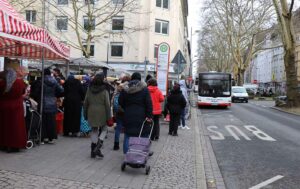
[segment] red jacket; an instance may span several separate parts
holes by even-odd
[[[164,97],[162,93],[158,88],[157,86],[148,86],[148,89],[150,93],[152,101],[153,111],[153,115],[160,115],[162,113],[161,102],[162,102],[164,101]]]

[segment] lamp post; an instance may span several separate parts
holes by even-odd
[[[193,45],[192,47],[193,42],[193,38],[192,38],[194,34],[198,33],[201,31],[199,30],[195,30],[193,34],[193,28],[191,27],[190,41],[191,51],[191,56],[192,57],[194,56],[193,55]],[[191,60],[192,62],[190,64],[189,71],[189,75],[191,78],[192,75],[193,63],[195,60],[192,60],[192,58],[191,58]]]
[[[109,36],[104,36],[105,39],[107,39],[107,52],[106,63],[108,67],[109,59]],[[105,77],[107,76],[107,72],[108,68],[103,68],[103,70]]]

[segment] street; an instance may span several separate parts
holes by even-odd
[[[299,138],[300,132],[300,117],[275,110],[270,107],[275,106],[273,101],[249,101],[249,103],[233,103],[231,108],[226,109],[206,108],[198,110],[198,118],[202,120],[205,128],[208,133],[218,164],[227,189],[244,189],[248,188],[255,189],[259,188],[290,189],[300,189],[300,183],[299,173],[300,167],[300,150],[299,152],[300,142]]]

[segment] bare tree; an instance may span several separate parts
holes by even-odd
[[[224,36],[220,30],[208,21],[204,25],[200,33],[200,37],[198,42],[199,44],[199,50],[198,50],[200,54],[202,64],[206,64],[205,65],[209,72],[210,71],[227,72],[231,72],[232,68],[232,58],[228,45],[224,39],[223,40]]]
[[[279,24],[281,29],[281,33],[282,41],[284,49],[284,62],[286,74],[287,92],[288,101],[287,105],[290,107],[299,107],[300,105],[300,96],[297,90],[298,83],[297,78],[296,66],[295,57],[295,43],[294,30],[292,20],[294,1],[295,0],[291,0],[291,2],[289,6],[287,0],[273,0],[273,4],[275,8],[277,15]]]
[[[106,26],[112,23],[112,19],[117,16],[130,14],[132,15],[139,14],[143,14],[140,9],[139,1],[133,0],[108,0],[104,1],[96,0],[70,0],[71,5],[71,9],[63,9],[57,6],[57,0],[48,0],[49,10],[53,10],[53,12],[59,12],[59,14],[68,17],[68,26],[76,33],[77,38],[74,42],[74,39],[68,40],[68,44],[77,49],[81,50],[86,58],[89,58],[91,54],[91,44],[96,41],[99,40],[104,36],[108,34],[111,35],[117,35],[121,37],[130,33],[142,30],[148,29],[147,27],[139,25],[128,27],[122,23],[118,22],[116,24],[123,28],[123,32],[111,32]],[[86,20],[82,21],[82,16],[84,16]]]
[[[218,30],[220,35],[222,35],[224,41],[226,41],[228,49],[227,53],[230,54],[233,61],[233,72],[238,84],[241,85],[243,82],[245,72],[251,61],[251,60],[257,49],[262,44],[258,44],[256,40],[256,35],[262,31],[270,27],[270,22],[274,13],[272,3],[268,0],[207,0],[206,14],[213,18],[212,22]]]
[[[58,0],[11,0],[10,3],[17,8],[19,12],[22,12],[33,9],[37,10],[41,14],[36,14],[37,20],[41,20],[41,15],[44,14],[40,12],[41,5],[43,1],[46,1],[46,22],[56,22],[57,16],[66,18],[68,30],[76,34],[76,39],[70,38],[70,32],[60,32],[60,38],[67,42],[72,47],[76,49],[81,50],[86,58],[90,58],[91,54],[91,45],[95,42],[102,40],[104,36],[110,35],[110,37],[120,37],[122,38],[134,32],[149,29],[148,26],[135,22],[134,17],[141,14],[145,14],[149,13],[141,11],[140,1],[132,0],[66,0],[60,2],[66,2],[65,6],[58,5]],[[116,27],[123,28],[118,32],[112,32],[112,21]],[[112,19],[118,17],[126,15],[126,24],[119,19]],[[56,30],[52,31],[50,28],[49,32],[55,35]],[[133,19],[129,21],[128,16]],[[108,30],[108,26],[110,26]]]

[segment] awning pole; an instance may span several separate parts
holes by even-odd
[[[41,56],[42,64],[42,68],[41,85],[41,91],[40,108],[40,118],[41,120],[40,125],[41,123],[40,128],[40,133],[39,142],[41,145],[42,135],[43,119],[43,110],[44,94],[44,56],[45,50],[43,46],[42,49],[42,58]],[[42,3],[43,3],[42,14],[43,12],[42,17],[42,22],[44,34],[43,32],[44,37],[43,35],[43,37],[45,42],[45,1],[47,0],[43,0]]]

